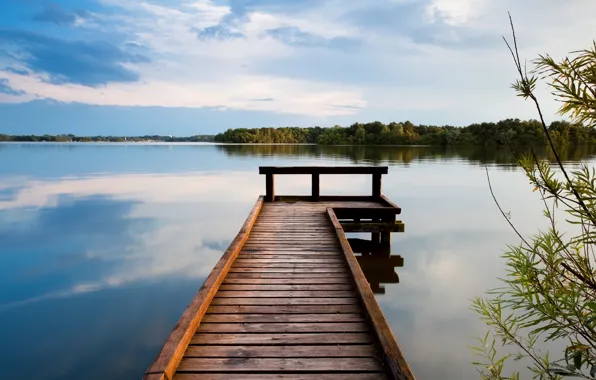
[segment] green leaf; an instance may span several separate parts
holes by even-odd
[[[582,355],[581,351],[578,351],[574,354],[573,359],[574,363],[573,363],[576,369],[581,369],[582,359]]]

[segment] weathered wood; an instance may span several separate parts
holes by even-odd
[[[310,262],[296,262],[292,259],[287,259],[290,261],[285,263],[281,262],[269,262],[271,263],[264,262],[250,263],[251,260],[247,260],[240,263],[236,262],[234,265],[235,268],[287,268],[314,268],[337,267],[344,267],[343,263],[340,261],[335,262],[331,261],[322,261],[318,262],[314,261]]]
[[[304,298],[311,297],[322,298],[326,297],[331,298],[343,298],[356,296],[353,291],[339,291],[335,290],[329,291],[322,290],[278,291],[271,290],[267,291],[259,290],[257,291],[249,290],[231,291],[223,290],[219,290],[215,297],[230,298],[284,298],[282,297],[291,298]]]
[[[274,284],[249,285],[247,284],[231,284],[223,283],[219,289],[220,292],[227,291],[257,291],[261,292],[282,291],[311,291],[315,292],[332,291],[345,291],[352,290],[353,286],[350,284],[316,284],[296,285]]]
[[[311,185],[312,189],[311,193],[313,201],[317,202],[319,201],[320,193],[320,177],[319,173],[313,173],[312,176],[312,181]]]
[[[240,278],[250,278],[273,279],[304,279],[327,278],[332,279],[341,278],[350,279],[349,272],[333,273],[334,272],[303,273],[278,272],[274,273],[269,272],[265,273],[258,273],[236,272],[234,273],[228,273],[227,278],[231,279]]]
[[[241,256],[239,255],[234,264],[236,266],[241,267],[245,265],[266,265],[285,264],[289,265],[306,264],[312,264],[321,265],[328,264],[341,265],[346,262],[338,258],[300,258],[300,256],[296,257],[289,257],[285,259],[273,258],[246,258],[246,255]]]
[[[265,201],[268,202],[274,202],[275,200],[274,179],[274,175],[272,174],[267,174],[266,177],[266,190]]]
[[[372,196],[376,198],[380,198],[382,194],[382,188],[381,181],[382,181],[381,177],[381,173],[374,173],[372,177]]]
[[[347,371],[354,372],[378,372],[379,368],[379,362],[374,358],[267,358],[237,358],[237,360],[232,360],[225,358],[184,358],[180,364],[180,371],[189,372],[205,372],[218,371],[241,372],[252,372],[256,371],[263,372],[279,371],[298,372],[307,372],[326,371],[343,372]]]
[[[217,373],[181,373],[176,375],[173,380],[275,380],[338,380],[338,374],[320,372],[311,374],[305,373],[301,374],[295,373],[287,373],[269,374],[263,373],[255,374],[227,373],[223,374]],[[381,372],[372,372],[370,373],[357,373],[353,374],[347,373],[342,373],[340,377],[343,380],[386,380],[387,378],[385,374]]]
[[[405,232],[405,225],[400,221],[396,221],[395,223],[379,222],[362,222],[358,223],[352,222],[347,222],[341,223],[342,227],[345,232],[372,232],[376,233],[387,232]]]
[[[282,278],[255,278],[241,277],[233,278],[227,277],[223,284],[266,284],[275,285],[279,284],[296,285],[310,285],[317,286],[320,284],[352,284],[352,280],[349,276],[335,277],[329,277],[328,276],[315,278],[311,277],[291,278],[284,277]]]
[[[279,254],[268,252],[262,254],[258,252],[243,252],[238,255],[238,260],[244,260],[248,261],[259,260],[281,260],[284,262],[299,260],[296,262],[300,262],[303,260],[313,260],[313,262],[320,260],[322,262],[326,262],[339,261],[343,263],[342,257],[337,253],[315,254],[317,253],[303,253],[301,252],[297,253]]]
[[[323,174],[327,175],[332,174],[340,174],[344,175],[349,174],[377,174],[379,175],[388,173],[388,166],[333,166],[335,167],[327,166],[309,166],[287,167],[260,166],[259,169],[259,174],[282,174],[286,175],[291,174],[295,175],[316,174]]]
[[[291,323],[314,322],[363,322],[365,318],[360,314],[347,314],[342,314],[207,314],[203,317],[202,326],[207,323]]]
[[[243,345],[247,344],[270,345],[293,345],[316,344],[329,344],[331,341],[334,344],[371,344],[374,340],[372,335],[367,333],[274,333],[252,334],[226,334],[206,333],[204,334],[195,334],[191,341],[193,345],[209,344],[226,345]]]
[[[356,218],[363,219],[380,219],[391,218],[395,219],[396,215],[401,214],[401,209],[397,207],[334,207],[333,210],[339,220],[346,219],[352,219]]]
[[[335,250],[317,251],[316,249],[312,250],[303,250],[305,249],[297,250],[277,250],[273,249],[267,250],[260,250],[258,249],[252,250],[244,249],[238,257],[253,257],[260,256],[264,258],[283,258],[279,256],[285,257],[289,259],[293,257],[310,258],[330,258],[343,257]]]
[[[246,237],[227,268],[225,277],[215,286],[216,291],[205,306],[186,345],[186,353],[175,372],[147,372],[145,380],[184,380],[183,376],[192,376],[186,380],[209,379],[240,379],[295,378],[323,380],[329,378],[340,379],[366,379],[367,374],[376,379],[391,373],[391,379],[410,380],[414,377],[396,376],[397,362],[385,343],[386,337],[374,315],[378,311],[371,309],[365,290],[372,294],[371,288],[380,289],[385,280],[396,282],[398,278],[394,270],[397,259],[388,253],[380,257],[386,261],[371,260],[370,252],[363,253],[361,268],[352,251],[349,259],[347,240],[337,217],[333,220],[327,209],[337,209],[348,230],[356,225],[393,222],[400,209],[381,195],[381,172],[367,173],[379,180],[378,191],[373,189],[373,196],[327,197],[320,195],[320,173],[312,172],[312,194],[308,197],[298,197],[291,203],[284,203],[285,196],[275,196],[273,172],[267,173],[266,197],[270,202],[263,203],[258,215],[252,223],[250,235]],[[358,276],[355,266],[363,273],[369,272],[370,278]],[[384,231],[369,231],[379,235]],[[390,232],[385,232],[384,241]]]
[[[250,298],[246,297],[240,298],[221,298],[217,297],[212,300],[211,304],[215,306],[220,305],[278,305],[342,305],[357,304],[358,302],[357,298],[353,297],[341,298],[269,298]]]
[[[353,201],[353,206],[357,206],[356,202],[378,202],[378,198],[373,197],[369,195],[368,196],[360,195],[337,195],[329,196],[321,195],[318,202],[343,202],[342,207],[347,206],[348,208]],[[276,195],[276,201],[281,202],[311,202],[311,196],[309,195],[306,196],[302,195]]]
[[[224,306],[213,305],[208,308],[208,313],[213,314],[293,314],[311,314],[313,313],[322,314],[326,313],[331,314],[347,313],[348,314],[359,313],[362,311],[359,305],[354,304],[352,305],[274,305],[246,305]]]
[[[184,312],[159,353],[147,371],[147,375],[159,374],[161,380],[171,379],[183,356],[186,349],[210,303],[240,250],[242,246],[249,236],[252,227],[263,205],[263,197],[259,197],[248,216],[239,232],[207,278],[197,294]]]
[[[199,374],[187,373],[181,373],[176,375],[173,380],[275,380],[338,380],[338,374],[334,373],[328,373],[320,372],[309,374],[288,373],[268,374],[264,373],[254,374],[227,373],[223,374],[213,373],[203,373]],[[372,373],[342,373],[339,377],[343,380],[386,380],[387,378],[383,372]]]
[[[330,219],[336,230],[337,235],[348,264],[351,270],[360,299],[368,317],[374,329],[381,348],[384,360],[394,378],[400,380],[414,380],[414,376],[401,351],[385,318],[379,306],[362,270],[359,265],[357,260],[351,249],[341,224],[336,217],[332,209],[328,207],[327,211]]]
[[[381,195],[380,200],[383,203],[387,206],[401,209],[397,204],[390,200],[387,196],[383,195]]]
[[[310,274],[317,273],[347,273],[347,267],[342,266],[340,267],[318,267],[313,268],[309,267],[292,267],[288,268],[280,267],[249,268],[237,267],[233,266],[229,271],[229,273],[254,273],[252,274],[261,273],[292,273],[296,274],[301,273],[306,273]]]
[[[208,323],[206,324],[202,323],[197,331],[199,333],[304,333],[333,333],[356,332],[365,332],[370,330],[368,323],[358,322],[326,323],[328,322],[315,322],[313,323]]]
[[[281,358],[336,357],[374,357],[377,353],[377,349],[372,345],[353,345],[303,346],[212,346],[189,346],[189,350],[185,353],[185,357],[201,357],[258,358],[263,358],[272,357]]]

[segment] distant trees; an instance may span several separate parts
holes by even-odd
[[[540,146],[546,143],[544,131],[540,122],[536,120],[523,121],[518,119],[508,119],[493,123],[472,124],[466,127],[415,125],[409,121],[385,124],[377,121],[370,123],[355,123],[348,127],[337,126],[329,128],[299,128],[293,127],[248,129],[244,128],[230,129],[223,133],[216,135],[214,139],[216,142],[231,143],[314,143],[322,145],[469,145],[496,146],[506,144],[530,146]],[[581,124],[564,121],[555,121],[549,126],[549,130],[558,145],[573,144],[586,144],[596,142],[596,131]]]

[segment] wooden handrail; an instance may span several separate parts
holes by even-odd
[[[278,174],[283,175],[312,175],[311,185],[312,189],[310,198],[314,201],[319,201],[320,197],[320,174],[338,174],[342,175],[351,174],[365,174],[372,175],[372,196],[376,198],[381,198],[382,194],[382,190],[381,183],[383,174],[388,174],[388,166],[309,166],[283,167],[261,166],[259,169],[259,174],[266,174],[266,189],[265,202],[271,202],[275,201],[274,179],[274,175]]]
[[[281,166],[277,167],[267,166],[259,166],[259,174],[289,174],[293,175],[306,174],[380,174],[388,174],[388,166],[307,166],[285,167]]]

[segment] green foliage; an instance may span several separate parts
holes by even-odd
[[[515,351],[513,358],[524,362],[536,379],[559,379],[565,377],[596,379],[596,253],[596,171],[585,165],[571,172],[563,165],[556,146],[557,140],[568,141],[572,136],[566,125],[552,123],[549,128],[544,121],[539,103],[534,93],[538,79],[525,73],[520,60],[514,31],[514,47],[508,44],[520,77],[513,85],[519,96],[532,101],[539,112],[541,125],[558,167],[556,173],[548,161],[540,160],[534,152],[523,156],[518,160],[534,190],[538,191],[544,204],[544,215],[550,227],[530,238],[523,237],[508,220],[522,241],[519,245],[509,246],[504,256],[507,271],[502,287],[489,292],[487,298],[476,298],[471,305],[490,329],[476,350],[484,360],[476,363],[483,379],[519,379],[519,374],[515,373],[510,377],[504,377],[505,364],[513,355],[498,356],[495,341]],[[561,114],[569,115],[577,122],[592,126],[596,120],[596,104],[593,91],[596,87],[596,44],[594,50],[581,51],[576,58],[566,58],[559,64],[548,56],[541,56],[535,69],[549,79],[555,98],[563,103]],[[541,349],[546,342],[556,342],[566,346],[555,360],[551,360],[549,354]],[[589,129],[582,129],[581,133],[589,133]],[[561,223],[566,233],[559,228]]]
[[[553,58],[548,55],[541,55],[535,62],[537,66],[537,72],[552,80],[548,84],[552,89],[554,94],[562,104],[559,110],[560,114],[569,114],[575,121],[592,127],[596,126],[596,88],[594,85],[596,82],[596,40],[591,48],[574,52],[572,58],[565,58],[560,62],[556,62]]]
[[[312,128],[283,128],[229,129],[225,132],[215,136],[215,141],[229,143],[315,143],[321,145],[427,145],[496,146],[508,144],[519,145],[544,146],[547,142],[541,123],[536,120],[522,121],[518,119],[508,119],[493,123],[472,124],[466,127],[414,125],[410,122],[384,124],[378,121],[370,123],[357,123],[345,128],[338,126],[327,128],[316,127]],[[596,143],[596,129],[585,128],[582,124],[563,121],[555,121],[548,127],[558,145],[568,145]]]

